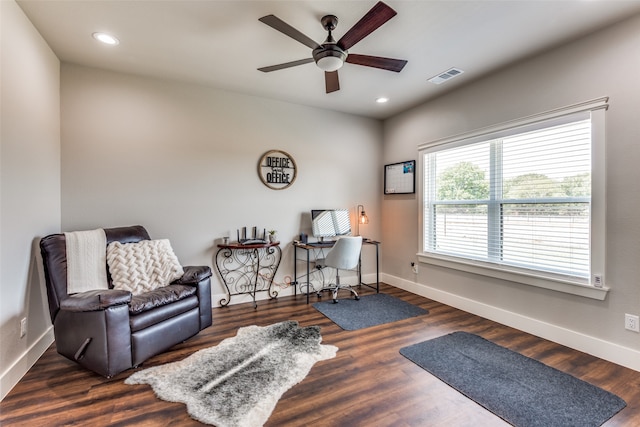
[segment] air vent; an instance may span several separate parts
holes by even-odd
[[[456,68],[452,68],[431,78],[427,81],[434,83],[435,84],[440,84],[453,78],[463,73],[464,73],[464,71]]]

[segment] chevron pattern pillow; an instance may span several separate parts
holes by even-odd
[[[184,272],[168,240],[163,238],[159,240],[145,240],[135,243],[128,243],[112,242],[107,247],[107,262],[111,275],[114,288],[129,291],[136,295],[165,286],[182,276]]]

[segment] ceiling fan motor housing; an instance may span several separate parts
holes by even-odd
[[[348,53],[334,44],[325,43],[321,46],[313,50],[312,55],[318,67],[328,72],[335,71],[341,67],[347,58]]]

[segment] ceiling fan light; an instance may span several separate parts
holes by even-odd
[[[341,58],[333,56],[328,56],[320,58],[315,62],[319,68],[326,72],[332,72],[337,70],[341,68],[343,64],[343,60]]]
[[[313,50],[313,57],[318,67],[326,72],[333,72],[341,68],[347,57],[347,53],[334,44],[325,44]]]

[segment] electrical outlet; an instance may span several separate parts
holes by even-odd
[[[418,274],[418,267],[416,263],[415,262],[411,262],[411,264],[412,270],[414,274]]]
[[[27,332],[27,319],[26,317],[20,320],[20,338],[26,337],[25,336]]]
[[[598,274],[594,274],[592,278],[592,284],[594,287],[601,288],[603,287],[603,284],[602,275]]]
[[[638,315],[625,314],[625,329],[636,332],[640,332],[640,319]]]

